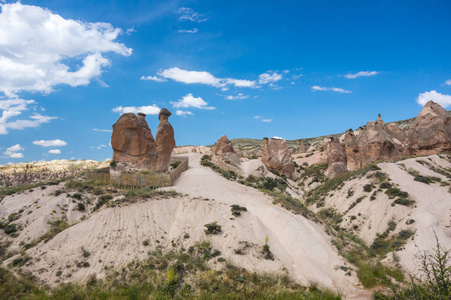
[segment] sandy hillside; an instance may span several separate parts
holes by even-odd
[[[173,187],[165,189],[177,191],[181,196],[167,197],[101,209],[93,213],[81,213],[75,210],[69,194],[54,195],[59,186],[6,197],[0,205],[0,217],[6,217],[17,209],[24,209],[17,221],[23,228],[15,243],[28,242],[38,237],[48,226],[47,221],[58,218],[58,214],[66,215],[69,223],[77,223],[46,242],[41,242],[25,252],[32,258],[23,268],[28,269],[49,284],[87,279],[89,275],[96,274],[98,278],[104,277],[104,267],[121,267],[136,259],[144,259],[148,251],[160,246],[164,249],[187,248],[204,239],[210,240],[214,248],[219,249],[223,257],[250,270],[288,272],[302,284],[316,283],[341,291],[349,298],[359,299],[370,296],[368,292],[359,290],[358,281],[354,276],[347,276],[339,267],[346,264],[333,247],[321,226],[272,204],[272,199],[256,190],[227,180],[209,169],[199,165],[201,154],[194,153],[190,155],[190,169],[182,174]],[[204,225],[211,222],[218,222],[222,227],[222,234],[205,236]],[[264,259],[261,250],[268,235],[270,248],[275,257],[274,261]],[[237,217],[232,216],[230,207],[233,203],[246,207],[248,211]],[[13,257],[4,263],[13,261]],[[236,254],[237,249],[242,255]],[[148,239],[148,245],[143,244]]]

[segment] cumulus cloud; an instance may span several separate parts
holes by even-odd
[[[447,95],[439,93],[435,90],[430,90],[432,91],[421,93],[420,93],[416,100],[418,104],[419,104],[423,106],[430,100],[432,100],[437,103],[446,108],[451,105],[451,95]]]
[[[182,7],[177,10],[179,16],[179,20],[186,20],[194,22],[203,22],[207,20],[206,18],[205,18],[200,14],[192,9],[190,8]]]
[[[172,104],[173,108],[184,108],[195,107],[193,108],[212,110],[216,108],[214,107],[209,107],[207,102],[205,101],[200,97],[193,97],[192,93],[189,93],[176,102],[169,102]]]
[[[119,106],[112,109],[113,112],[116,112],[120,114],[129,113],[133,113],[137,114],[137,113],[141,112],[147,115],[158,115],[161,109],[155,104],[154,104],[150,106],[138,106],[140,107],[135,106],[125,107]]]
[[[373,71],[361,71],[354,74],[348,74],[343,76],[347,78],[348,79],[355,79],[359,77],[369,77],[374,76],[380,73],[381,72]]]
[[[177,67],[166,69],[157,74],[162,77],[187,84],[203,84],[208,85],[219,88],[228,89],[226,85],[232,85],[236,87],[256,87],[256,81],[239,79],[227,78],[218,78],[208,72],[204,71],[190,71],[181,69]]]
[[[44,147],[58,147],[67,145],[67,141],[66,143],[65,141],[58,139],[54,140],[43,140],[33,141],[33,144],[36,145]]]
[[[451,85],[451,78],[449,81],[448,79],[445,83],[445,85]]]
[[[88,85],[92,79],[101,75],[104,67],[110,65],[110,60],[102,55],[110,51],[125,56],[131,55],[132,49],[115,41],[122,31],[108,23],[90,23],[64,18],[44,8],[37,6],[25,5],[18,2],[10,4],[1,4],[0,23],[0,84],[0,91],[9,97],[15,97],[17,93],[22,91],[50,93],[55,85],[62,84],[73,86]]]
[[[198,28],[195,28],[191,30],[181,29],[176,32],[180,33],[196,33],[198,32]]]
[[[255,119],[259,119],[263,117],[261,116],[254,116]]]
[[[261,84],[276,83],[274,82],[280,81],[283,77],[283,75],[278,73],[276,72],[278,71],[266,71],[268,72],[259,75],[258,83]]]
[[[44,123],[48,123],[51,119],[56,119],[56,117],[45,116],[38,113],[34,113],[26,119],[18,119],[12,122],[10,119],[18,116],[29,109],[29,105],[34,104],[34,100],[26,100],[15,98],[14,99],[0,100],[0,109],[1,113],[0,122],[0,134],[7,134],[9,129],[16,129],[20,130],[31,127],[37,127]]]
[[[176,110],[176,115],[180,116],[193,115],[193,113],[189,111]]]
[[[24,148],[19,144],[17,144],[10,147],[5,150],[4,154],[10,157],[11,158],[22,158],[23,156],[23,154],[19,152],[24,150]]]
[[[272,119],[262,119],[262,123],[263,122],[269,123],[273,121]]]
[[[149,80],[159,82],[163,82],[168,80],[165,79],[160,77],[154,76],[143,76],[139,79],[142,80]]]
[[[103,148],[108,147],[106,145],[102,144],[98,146],[91,146],[91,148],[99,150]]]
[[[47,152],[50,154],[61,154],[61,150],[59,149],[52,149]]]
[[[329,87],[313,86],[310,88],[314,91],[331,91],[341,93],[352,93],[352,91],[341,89],[343,88]]]
[[[284,138],[278,136],[274,136],[274,137],[271,138],[273,139],[284,140]]]
[[[228,100],[241,100],[245,99],[249,97],[248,95],[244,95],[241,93],[236,94],[238,95],[233,96],[233,95],[226,96],[224,97]]]

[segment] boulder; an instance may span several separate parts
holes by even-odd
[[[144,169],[151,170],[155,168],[156,157],[157,157],[155,142],[150,129],[145,119],[145,114],[139,112],[137,116],[132,113],[126,113],[121,116],[113,126],[113,131],[111,139],[111,143],[113,150],[113,160],[115,160],[117,164],[117,169],[120,170],[129,168],[134,169]]]
[[[269,139],[265,137],[264,142],[262,157],[261,161],[268,169],[272,169],[277,171],[281,174],[291,177],[295,170],[295,166],[292,158],[291,153],[288,148],[285,140],[273,138]]]
[[[229,140],[225,134],[218,139],[213,151],[214,153],[212,157],[212,162],[217,165],[221,168],[227,170],[232,171],[238,174],[242,174],[241,162],[238,156],[234,150],[232,143]]]
[[[420,155],[429,155],[438,153],[442,151],[447,151],[451,150],[451,118],[444,108],[432,101],[428,101],[424,106],[416,118],[407,135],[407,143],[406,147],[409,155],[419,156]]]
[[[311,145],[311,144],[302,140],[301,140],[299,144],[299,153],[306,153],[309,149]]]
[[[329,138],[326,138],[323,144],[325,154],[327,158],[328,167],[326,171],[326,176],[330,177],[334,177],[347,171],[347,158],[345,148],[340,144],[339,140],[332,137]]]
[[[174,131],[172,126],[169,122],[168,119],[171,114],[166,108],[161,108],[159,115],[159,119],[160,123],[157,129],[156,138],[156,149],[157,155],[156,168],[155,168],[157,172],[164,172],[168,170],[168,164],[173,150],[176,144],[174,137]]]

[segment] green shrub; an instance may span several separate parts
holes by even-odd
[[[169,165],[174,169],[176,169],[181,163],[181,161],[177,161],[171,164]]]
[[[400,190],[401,189],[395,188],[388,188],[385,193],[390,197],[401,197],[406,198],[408,197],[408,193]]]
[[[363,186],[363,190],[366,192],[371,192],[372,190],[372,186],[371,184],[367,184]]]
[[[218,234],[222,232],[222,230],[221,225],[217,224],[217,222],[213,222],[211,223],[205,224],[204,227],[206,227],[205,232],[207,235],[214,234]]]
[[[110,167],[115,168],[117,165],[116,161],[114,160],[113,159],[110,163]]]
[[[397,199],[392,203],[406,206],[410,206],[412,203],[413,202],[409,200],[404,198],[399,198]]]
[[[247,211],[247,208],[242,206],[240,206],[236,204],[235,204],[231,206],[231,211],[233,216],[234,215],[236,217],[240,216],[242,211]]]
[[[85,211],[85,204],[82,203],[78,203],[77,205],[77,209],[80,211]]]
[[[384,189],[388,189],[392,187],[392,186],[389,182],[385,181],[380,184],[380,188]]]
[[[18,229],[17,230],[16,224],[7,224],[4,228],[4,232],[9,235],[17,231]]]
[[[420,175],[418,175],[414,177],[414,180],[420,182],[427,184],[433,183],[434,181],[427,177]]]

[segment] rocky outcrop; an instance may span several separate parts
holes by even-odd
[[[166,108],[162,108],[159,114],[159,118],[160,122],[157,129],[156,138],[156,154],[157,152],[156,171],[159,172],[163,172],[167,171],[170,158],[175,145],[174,131],[172,126],[169,122],[168,119],[171,114]]]
[[[113,149],[113,159],[117,164],[117,170],[119,171],[125,169],[141,169],[154,170],[155,168],[157,155],[155,142],[150,129],[145,119],[145,114],[139,112],[137,116],[132,113],[126,113],[121,116],[113,126],[113,131],[111,141],[111,145]]]
[[[339,140],[332,137],[329,138],[326,138],[323,145],[325,153],[327,159],[328,167],[326,171],[326,176],[330,177],[334,177],[347,171],[347,158],[345,148],[340,144]]]
[[[241,162],[238,156],[234,150],[232,143],[229,140],[225,134],[218,139],[216,144],[214,148],[214,154],[212,157],[212,162],[217,165],[221,168],[227,170],[232,171],[238,174],[242,174]]]
[[[416,118],[412,126],[408,132],[407,143],[406,147],[409,155],[428,155],[451,150],[451,118],[444,108],[432,101],[428,101],[424,106]]]
[[[355,131],[355,132],[350,128],[340,139],[345,150],[347,161],[347,169],[351,170],[355,170],[377,161],[393,161],[402,157],[403,145],[403,140],[405,140],[405,135],[403,131],[394,124],[389,126],[386,125],[379,114],[378,118],[375,122],[371,121],[364,126]]]
[[[302,140],[301,140],[299,144],[299,153],[306,153],[309,149],[311,145],[310,143],[309,145],[309,143]]]
[[[281,139],[277,139],[273,138],[269,139],[265,137],[264,142],[262,158],[261,160],[268,169],[272,169],[277,171],[282,174],[288,176],[286,177],[291,177],[295,170],[295,166],[292,158],[291,153],[288,148],[285,140]]]
[[[355,170],[359,168],[361,164],[361,157],[359,148],[357,144],[357,138],[353,130],[349,129],[340,139],[345,150],[345,152],[347,159],[347,169],[351,170]]]
[[[111,144],[113,149],[113,159],[116,163],[116,167],[109,171],[115,174],[127,170],[145,170],[161,172],[167,171],[171,154],[175,146],[174,131],[168,119],[171,114],[166,108],[162,108],[159,114],[160,123],[157,130],[156,141],[153,137],[150,129],[145,119],[146,115],[142,113],[135,114],[131,113],[123,114],[113,126],[113,131],[111,140]]]

